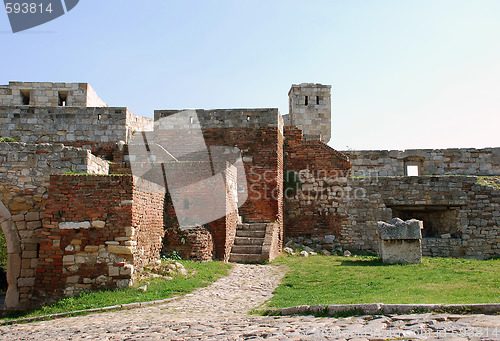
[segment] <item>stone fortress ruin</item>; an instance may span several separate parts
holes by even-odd
[[[134,115],[126,107],[108,107],[87,83],[41,83],[11,82],[0,87],[0,136],[14,142],[0,142],[0,220],[8,251],[6,310],[31,307],[86,290],[110,289],[128,287],[147,264],[159,258],[160,253],[180,252],[181,257],[203,261],[213,259],[238,262],[257,262],[273,259],[284,246],[305,247],[327,254],[344,251],[378,252],[377,222],[398,218],[423,220],[422,249],[424,256],[463,257],[483,259],[500,256],[500,148],[387,151],[336,151],[327,145],[331,137],[331,87],[318,84],[293,85],[289,93],[290,114],[282,116],[277,109],[155,110],[154,119]],[[222,195],[207,201],[214,187],[212,179],[218,179]],[[202,134],[204,151],[192,144],[200,139],[191,135],[195,126]],[[224,212],[212,220],[203,222],[217,207]],[[416,171],[419,176],[407,176]]]

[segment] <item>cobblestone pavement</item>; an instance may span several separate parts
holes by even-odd
[[[433,314],[385,316],[368,316],[345,318],[317,318],[309,316],[285,317],[267,317],[247,315],[247,311],[260,305],[269,298],[283,275],[283,271],[274,266],[250,265],[236,265],[229,276],[221,279],[209,287],[200,289],[178,300],[157,306],[105,313],[26,324],[0,327],[0,340],[87,340],[151,340],[155,339],[178,340],[242,340],[261,339],[284,340],[321,340],[332,339],[357,341],[368,340],[376,341],[390,339],[421,340],[500,340],[500,316]]]

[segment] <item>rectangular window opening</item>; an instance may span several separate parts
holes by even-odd
[[[305,104],[307,107],[308,103],[308,96],[305,96]]]
[[[67,106],[67,101],[68,93],[65,91],[59,91],[58,94],[58,105],[61,106]]]
[[[417,165],[408,165],[406,170],[407,172],[407,176],[419,176],[419,166]]]
[[[194,122],[194,117],[190,117],[190,124],[193,124]]]
[[[30,103],[30,91],[28,90],[20,90],[21,100],[22,105],[29,105]]]
[[[320,97],[318,96],[316,96],[316,104],[319,105],[320,103]]]

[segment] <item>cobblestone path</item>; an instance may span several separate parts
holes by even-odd
[[[358,341],[367,340],[376,341],[390,339],[425,340],[445,339],[450,340],[500,340],[500,316],[433,314],[386,316],[367,316],[338,319],[332,318],[317,318],[308,316],[288,317],[266,317],[246,315],[247,311],[258,306],[271,297],[273,291],[278,285],[283,273],[278,267],[266,265],[236,265],[229,276],[221,279],[209,287],[200,289],[178,300],[157,306],[130,310],[96,314],[34,323],[0,327],[0,340],[152,340],[156,339],[175,340],[244,340],[259,339],[282,340],[320,340],[333,339]]]

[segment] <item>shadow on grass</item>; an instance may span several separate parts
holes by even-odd
[[[341,261],[341,265],[344,266],[393,266],[388,264],[384,264],[380,258],[375,258],[370,260],[362,259],[353,259],[345,260]]]

